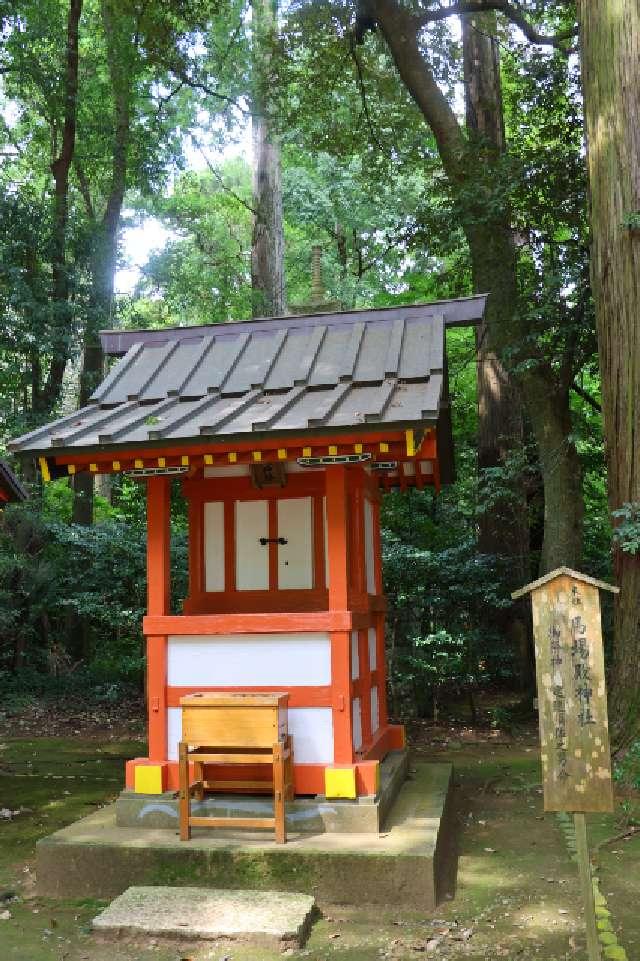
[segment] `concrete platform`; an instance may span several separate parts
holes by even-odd
[[[141,934],[204,940],[227,939],[246,941],[280,947],[301,946],[306,938],[315,910],[314,898],[307,895],[268,891],[261,892],[242,890],[232,891],[191,887],[146,886],[129,888],[112,902],[92,923],[94,930],[110,934]]]
[[[322,797],[299,798],[287,803],[286,820],[288,831],[314,834],[326,832],[349,833],[379,833],[408,774],[409,762],[407,750],[396,750],[389,753],[380,766],[380,789],[376,797],[362,797],[355,800],[328,800]],[[116,802],[116,822],[119,827],[175,829],[178,823],[178,807],[177,792],[170,792],[160,795],[143,795],[124,790]],[[208,795],[203,802],[192,801],[192,813],[197,816],[222,817],[273,817],[273,803],[270,797],[225,794]]]
[[[37,846],[37,881],[39,893],[46,896],[114,898],[132,885],[194,885],[211,888],[295,891],[315,896],[319,904],[336,903],[404,905],[430,911],[455,887],[456,859],[451,782],[452,765],[421,763],[402,787],[381,834],[343,833],[293,834],[286,845],[276,845],[269,832],[194,830],[191,842],[181,842],[175,829],[119,827],[116,823],[115,803],[40,841]]]

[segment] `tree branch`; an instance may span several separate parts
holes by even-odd
[[[255,209],[225,183],[220,173],[211,162],[202,146],[195,137],[191,134],[191,139],[203,158],[207,167],[216,180],[224,191],[234,198],[237,202],[247,209],[255,217],[257,213]]]
[[[383,151],[383,147],[374,128],[369,109],[367,99],[362,66],[357,52],[355,40],[352,34],[350,41],[350,53],[355,67],[362,106],[362,112],[367,124],[372,140],[379,150]]]
[[[74,157],[73,165],[75,170],[81,195],[84,201],[88,216],[93,223],[96,219],[95,210],[92,202],[89,183],[83,168],[77,157]]]
[[[601,404],[589,393],[574,380],[570,385],[570,389],[584,400],[595,410],[600,413],[602,412]]]
[[[452,182],[460,184],[467,178],[464,161],[467,145],[463,130],[450,104],[438,85],[419,45],[417,18],[398,0],[374,0],[374,12],[376,21],[383,35],[401,78],[434,135],[445,171]]]
[[[236,108],[245,114],[250,113],[239,104],[238,100],[221,93],[208,85],[206,82],[191,78],[183,68],[173,62],[169,67],[178,79],[183,84],[191,89],[198,90],[207,95]]]
[[[518,4],[507,0],[457,0],[446,7],[440,7],[436,9],[414,17],[414,22],[422,26],[445,19],[454,15],[481,13],[494,10],[501,13],[512,23],[519,28],[531,43],[538,45],[548,45],[569,53],[574,48],[567,48],[565,43],[574,39],[577,35],[577,27],[552,35],[543,34],[531,23]]]

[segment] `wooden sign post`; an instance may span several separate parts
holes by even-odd
[[[581,883],[583,889],[588,952],[590,961],[600,961],[601,953],[597,933],[593,890],[586,832],[585,813],[613,811],[613,804],[607,708],[599,597],[599,588],[618,593],[618,588],[563,567],[556,570],[512,594],[514,600],[531,593],[535,650],[540,736],[545,811],[573,812]]]

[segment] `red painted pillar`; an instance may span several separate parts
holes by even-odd
[[[387,694],[386,677],[387,679],[386,660],[385,629],[385,615],[383,611],[375,615],[376,639],[376,659],[377,665],[379,726],[384,727],[388,722]],[[382,551],[380,521],[380,509],[381,499],[379,494],[372,500],[373,516],[373,540],[375,564],[375,590],[378,597],[383,596],[382,557]]]
[[[162,616],[170,613],[170,478],[161,476],[147,479],[147,610],[149,615]],[[147,688],[149,760],[164,763],[167,759],[167,636],[148,636],[147,641]]]
[[[342,464],[326,468],[327,539],[329,578],[329,611],[348,611],[348,526],[349,518],[346,468]],[[351,640],[349,631],[339,631],[331,633],[331,671],[334,747],[334,762],[340,764],[353,763],[351,699]]]

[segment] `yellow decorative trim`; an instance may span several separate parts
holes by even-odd
[[[74,465],[69,465],[68,464],[67,469],[69,475],[72,476],[76,474],[76,466]]]
[[[328,450],[329,456],[333,456],[337,455],[338,451],[338,449],[336,445],[329,445]]]
[[[416,453],[414,433],[413,429],[409,429],[405,431],[406,447],[406,452],[408,457],[413,457]]]
[[[214,459],[213,460],[213,455],[209,454],[205,454],[204,457],[204,464],[208,466],[209,466],[213,465]]]
[[[262,456],[262,455],[261,451],[253,451],[252,453],[253,461],[257,463],[261,462]]]
[[[363,444],[361,443],[358,443],[354,444],[354,452],[357,454],[362,454],[363,450]]]
[[[49,482],[51,479],[51,477],[47,461],[45,457],[39,457],[38,460],[39,465],[42,476],[44,482]]]
[[[389,444],[386,442],[380,442],[379,445],[379,451],[382,453],[388,453],[389,451]]]
[[[137,469],[142,469],[144,466],[144,461],[141,459],[135,459],[134,462],[134,467]]]
[[[162,468],[166,467],[166,458],[162,457],[158,457],[157,461],[158,465],[158,467]]]
[[[112,463],[112,467],[114,471],[120,471],[121,469],[121,465],[119,461],[115,459]]]
[[[90,462],[89,467],[90,472],[95,473],[98,471],[98,465],[95,463],[91,463]]]
[[[187,455],[182,455],[181,460],[181,465],[184,466],[189,466],[189,456]]]
[[[357,795],[356,784],[356,774],[355,767],[351,767],[337,768],[327,767],[324,772],[325,780],[325,796],[332,799],[337,798],[356,799]]]
[[[162,794],[163,790],[162,765],[148,765],[136,765],[134,773],[134,792],[140,794]]]
[[[237,461],[237,453],[235,452],[232,452],[228,453],[228,459],[229,463],[236,463]]]
[[[312,448],[310,447],[304,447],[302,451],[302,455],[305,457],[311,457],[312,455]]]
[[[287,450],[282,448],[277,450],[277,456],[279,460],[286,460],[287,458]]]

